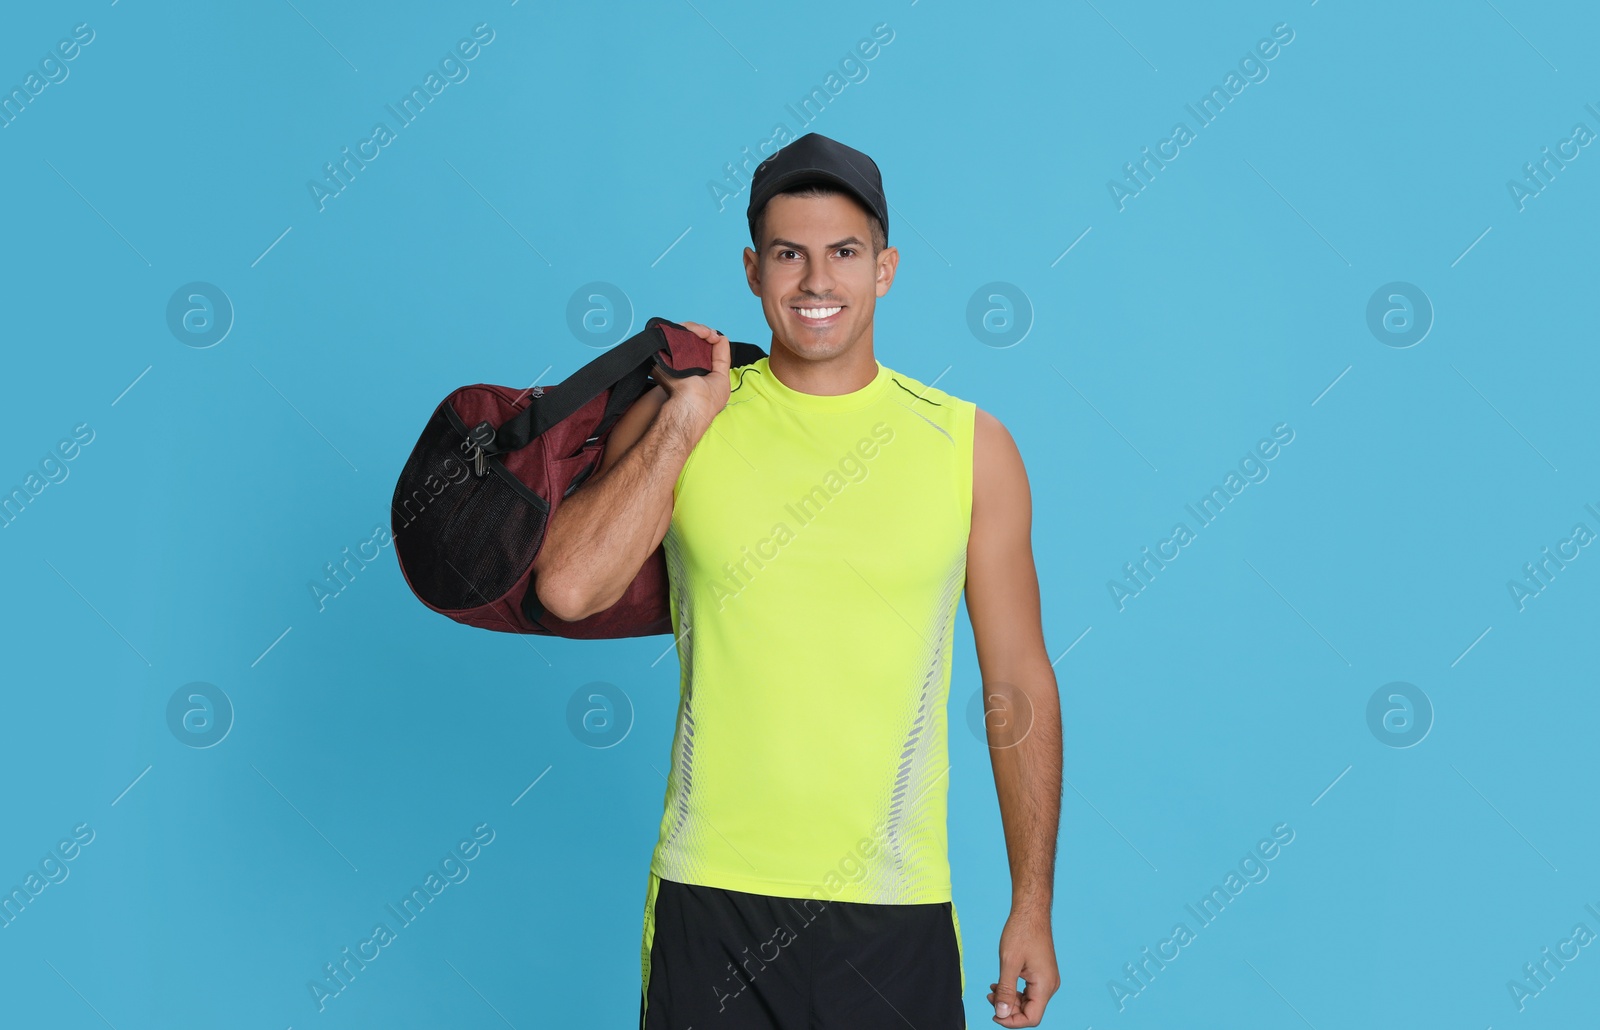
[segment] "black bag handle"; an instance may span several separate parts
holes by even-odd
[[[547,401],[541,396],[531,396],[529,405],[497,429],[491,445],[484,446],[487,453],[504,453],[525,447],[536,437],[572,415],[599,394],[626,379],[641,379],[636,373],[649,371],[642,366],[667,344],[665,334],[657,325],[665,319],[651,318],[644,329],[596,358],[563,381]]]
[[[559,388],[547,397],[531,396],[529,405],[489,435],[487,422],[473,429],[473,438],[490,454],[518,450],[555,425],[567,419],[608,388],[613,391],[596,435],[602,435],[645,392],[657,353],[670,347],[662,325],[688,332],[686,328],[660,316],[650,317],[644,329],[588,363],[559,384]],[[730,341],[732,366],[750,364],[767,355],[764,350],[755,345]],[[698,369],[675,370],[662,366],[668,373],[681,377],[704,372]]]

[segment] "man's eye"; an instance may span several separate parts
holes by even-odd
[[[840,249],[838,252],[842,255],[853,255],[855,252],[854,248],[845,247]]]

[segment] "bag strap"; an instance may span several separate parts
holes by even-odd
[[[604,436],[621,416],[649,389],[649,383],[646,375],[629,375],[614,387],[602,418],[595,431],[594,437]],[[730,367],[734,368],[752,364],[767,356],[766,351],[757,345],[742,342],[730,341],[731,356]]]
[[[767,352],[758,345],[748,343],[731,341],[731,355],[730,368],[734,368],[752,364],[767,356]]]
[[[701,364],[710,364],[697,350],[709,354],[709,344],[688,329],[661,317],[651,317],[642,330],[573,373],[546,396],[530,396],[528,406],[495,430],[491,439],[483,423],[473,429],[473,437],[490,455],[518,450],[555,425],[568,418],[609,388],[614,390],[605,417],[612,421],[645,391],[652,363],[658,363],[669,373],[678,377],[709,372]]]

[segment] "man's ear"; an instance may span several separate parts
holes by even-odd
[[[759,297],[761,295],[760,282],[759,257],[752,248],[746,247],[743,253],[743,260],[748,284],[753,294]]]
[[[875,288],[877,297],[883,297],[890,289],[897,270],[898,260],[898,250],[894,247],[887,247],[878,254],[877,263]]]

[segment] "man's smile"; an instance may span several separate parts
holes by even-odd
[[[834,324],[845,306],[836,304],[825,306],[794,306],[790,309],[795,312],[798,320],[807,327],[820,328]]]

